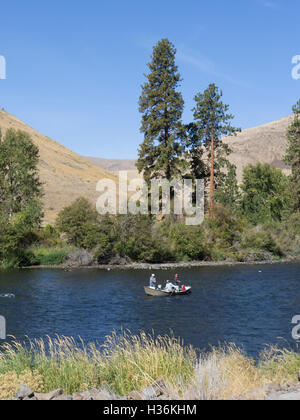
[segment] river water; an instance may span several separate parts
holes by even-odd
[[[184,283],[193,286],[192,295],[179,297],[146,297],[143,286],[148,284],[149,272],[142,270],[117,270],[105,271],[94,269],[83,269],[66,272],[62,270],[42,269],[0,273],[0,295],[12,294],[16,297],[0,297],[0,315],[6,317],[7,333],[21,340],[25,337],[38,338],[48,335],[80,336],[86,341],[96,341],[103,343],[105,336],[115,330],[120,333],[122,327],[136,333],[142,330],[148,332],[153,330],[155,334],[170,334],[171,330],[176,337],[181,337],[186,344],[191,344],[204,351],[211,346],[234,342],[254,357],[269,344],[295,348],[296,344],[292,337],[292,318],[300,312],[300,263],[290,264],[219,267],[206,267],[177,270]],[[160,283],[164,284],[167,278],[173,279],[175,272],[161,270],[156,272]]]

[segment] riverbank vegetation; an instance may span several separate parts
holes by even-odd
[[[198,355],[194,348],[184,346],[180,340],[167,336],[155,338],[144,333],[134,337],[128,332],[119,336],[113,334],[107,338],[103,346],[93,343],[86,345],[80,340],[58,336],[54,339],[38,340],[22,343],[14,341],[4,344],[0,350],[0,399],[13,397],[21,384],[29,386],[36,392],[49,392],[60,387],[68,395],[89,390],[93,388],[105,388],[112,392],[123,396],[135,390],[141,390],[161,378],[167,385],[169,394],[172,398],[185,399],[219,399],[238,398],[252,392],[251,398],[263,398],[264,386],[271,384],[283,385],[297,382],[297,373],[300,369],[300,359],[299,354],[286,350],[271,348],[263,352],[257,362],[247,357],[245,353],[233,345],[229,345],[223,348],[213,349],[207,354]]]
[[[139,110],[143,116],[141,130],[145,138],[139,148],[138,169],[148,184],[155,178],[163,177],[170,181],[174,177],[204,180],[206,215],[203,224],[196,226],[186,226],[184,218],[173,214],[166,216],[140,215],[98,215],[95,206],[82,197],[60,212],[54,225],[41,228],[43,215],[42,202],[43,192],[37,167],[39,156],[38,149],[26,133],[9,129],[0,140],[0,268],[7,268],[37,265],[57,265],[67,263],[71,253],[74,264],[74,249],[80,260],[91,264],[121,264],[135,262],[155,263],[201,261],[227,261],[238,262],[269,261],[298,258],[300,254],[300,101],[293,107],[294,119],[287,132],[287,150],[284,159],[291,169],[291,175],[287,176],[280,170],[266,164],[250,165],[244,168],[242,182],[238,183],[235,166],[230,161],[230,138],[240,130],[232,125],[233,117],[222,100],[222,91],[214,84],[210,84],[207,89],[196,94],[193,111],[194,121],[183,125],[182,118],[184,102],[179,89],[181,78],[175,61],[176,49],[168,39],[162,39],[154,48],[139,103]]]

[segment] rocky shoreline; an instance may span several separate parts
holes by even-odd
[[[106,389],[92,389],[88,391],[81,392],[77,392],[71,395],[63,394],[63,389],[57,389],[47,393],[35,393],[32,389],[25,385],[21,385],[13,400],[25,400],[48,401],[63,400],[74,401],[87,400],[110,401],[124,401],[171,400],[175,399],[170,394],[167,386],[163,380],[158,380],[148,387],[140,391],[136,390],[131,392],[126,396],[119,396]],[[293,384],[288,384],[284,385],[274,384],[267,385],[261,388],[253,390],[234,399],[235,400],[261,400],[274,401],[286,400],[284,401],[300,400],[300,382]]]
[[[68,264],[54,265],[50,266],[44,265],[35,266],[21,267],[22,270],[31,269],[60,269],[64,270],[79,269],[84,269],[113,270],[165,270],[185,268],[210,267],[228,267],[235,266],[264,265],[283,264],[300,262],[300,258],[285,258],[287,259],[275,260],[253,261],[240,262],[236,261],[200,261],[190,262],[168,263],[153,264],[147,263],[137,263],[115,264],[93,265],[95,264],[88,265],[74,264],[72,265]]]
[[[132,391],[126,396],[119,396],[112,392],[104,388],[99,390],[95,388],[84,392],[77,392],[71,395],[63,394],[63,390],[60,388],[47,393],[36,393],[29,387],[25,385],[21,385],[18,392],[17,392],[12,400],[38,400],[42,401],[57,400],[87,400],[110,401],[148,400],[166,400],[170,399],[167,386],[163,380],[156,381],[150,386],[140,391]]]

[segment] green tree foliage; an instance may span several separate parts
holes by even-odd
[[[206,234],[206,240],[209,251],[208,253],[212,259],[225,259],[225,255],[235,251],[236,246],[239,242],[243,231],[247,228],[247,223],[243,218],[233,214],[229,209],[217,203],[215,206],[215,215],[213,219],[209,218],[204,222],[204,226]]]
[[[117,242],[114,248],[115,252],[122,257],[128,257],[134,261],[141,261],[153,263],[158,263],[173,259],[171,253],[160,237],[157,233],[151,217],[144,215],[127,215],[125,216],[119,216],[116,221],[116,229],[118,232],[118,237]]]
[[[184,103],[181,93],[176,90],[181,80],[175,61],[176,50],[173,44],[167,39],[161,39],[153,49],[152,60],[148,65],[150,72],[146,77],[147,81],[142,87],[142,93],[139,102],[139,110],[142,114],[142,123],[141,130],[144,134],[144,140],[139,149],[139,158],[137,162],[137,167],[140,173],[144,172],[144,177],[147,182],[151,179],[159,177],[164,177],[169,180],[173,177],[181,173],[184,162],[181,158],[183,150],[181,143],[182,128],[181,121]]]
[[[262,259],[260,252],[262,251],[266,251],[276,256],[282,256],[282,252],[276,241],[271,233],[267,230],[260,230],[248,229],[244,234],[241,239],[241,247],[244,249],[250,249],[253,251],[258,253],[259,259]]]
[[[59,231],[66,234],[70,244],[87,249],[91,249],[95,247],[99,240],[101,232],[99,220],[99,216],[96,210],[87,199],[81,197],[69,206],[65,207],[59,214],[57,218],[56,225]]]
[[[243,192],[241,204],[242,212],[249,221],[254,225],[265,223],[269,221],[282,221],[285,217],[291,213],[291,200],[292,200],[289,181],[282,171],[267,164],[259,164],[255,165],[249,165],[244,169],[243,176],[243,182],[241,187]]]
[[[210,214],[213,215],[213,198],[215,189],[222,185],[226,176],[223,169],[229,166],[227,157],[231,152],[230,147],[221,139],[225,136],[232,135],[240,130],[231,126],[231,120],[235,117],[228,113],[229,105],[224,104],[221,99],[223,94],[215,84],[210,84],[208,88],[202,93],[198,93],[195,97],[194,118],[194,126],[191,126],[192,135],[188,136],[189,140],[188,145],[192,163],[192,169],[197,172],[193,175],[200,176],[202,172],[206,177],[210,176]],[[201,153],[199,156],[199,149],[204,148],[209,159],[206,169],[201,162]],[[201,170],[199,175],[199,164],[199,162]]]
[[[293,106],[293,111],[295,115],[294,120],[288,129],[287,133],[288,145],[284,159],[285,163],[291,166],[292,171],[291,180],[294,198],[294,207],[296,211],[300,211],[300,99],[294,107]]]
[[[29,135],[21,131],[17,131],[13,129],[8,129],[0,144],[0,211],[11,219],[16,214],[21,212],[28,208],[35,213],[33,223],[39,223],[42,215],[40,200],[42,193],[42,187],[40,181],[37,167],[39,159],[39,151],[32,141]],[[30,211],[28,211],[27,221],[29,221],[29,215]]]
[[[205,238],[204,231],[202,226],[187,226],[184,221],[183,222],[175,223],[169,232],[169,245],[174,254],[177,261],[190,261],[203,260],[205,257]]]
[[[17,266],[22,262],[25,250],[36,238],[33,229],[39,229],[42,215],[42,206],[41,202],[42,188],[39,178],[37,166],[39,158],[39,151],[25,132],[8,129],[4,137],[0,135],[0,244],[0,267],[10,267]]]
[[[226,207],[235,212],[238,211],[241,197],[240,190],[238,185],[236,173],[236,169],[235,165],[229,164],[226,176],[223,183],[217,190],[213,198],[219,203]]]

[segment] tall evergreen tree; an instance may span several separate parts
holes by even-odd
[[[227,158],[231,151],[230,147],[226,143],[222,141],[222,137],[234,134],[241,130],[231,125],[231,120],[235,117],[228,113],[229,105],[224,104],[221,99],[223,94],[215,84],[210,84],[208,88],[202,93],[198,93],[195,97],[196,106],[193,110],[194,114],[194,120],[197,127],[197,131],[190,152],[194,159],[195,153],[199,153],[198,149],[204,147],[209,160],[207,166],[206,175],[210,177],[210,184],[209,207],[210,217],[214,217],[214,194],[216,187],[222,184],[226,176],[226,172],[222,172],[224,168],[231,168]]]
[[[296,211],[300,211],[300,99],[294,107],[293,106],[293,111],[295,115],[294,120],[288,129],[287,133],[288,145],[284,159],[285,163],[291,166],[292,172],[291,179],[291,183],[293,188],[294,202],[294,206]]]
[[[148,65],[150,72],[146,77],[147,81],[142,87],[142,93],[139,102],[139,110],[142,114],[142,123],[141,130],[144,134],[144,141],[140,146],[137,167],[140,173],[143,172],[145,180],[148,182],[153,178],[164,177],[169,180],[180,174],[185,162],[181,158],[183,150],[181,143],[181,137],[182,131],[181,120],[184,104],[181,93],[177,91],[181,78],[175,60],[176,50],[173,44],[167,39],[161,39],[153,49],[153,53],[151,57],[151,61]]]

